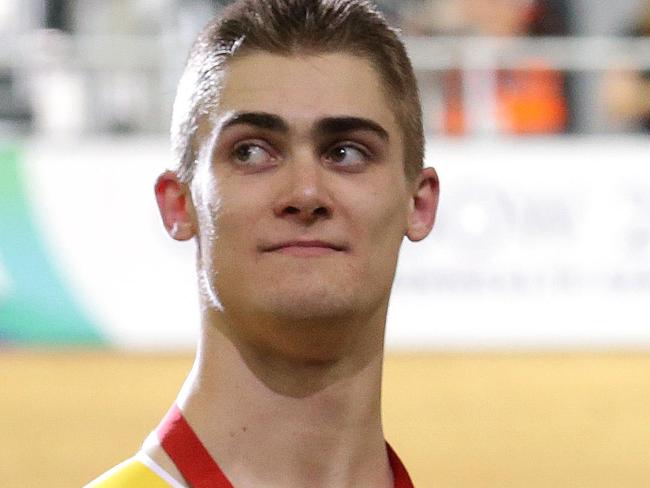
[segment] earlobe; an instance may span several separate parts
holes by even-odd
[[[432,168],[424,168],[417,180],[414,192],[412,196],[409,218],[409,222],[406,236],[412,241],[419,241],[425,238],[430,232],[434,225],[437,211],[439,196],[439,182],[437,172]]]
[[[165,228],[170,236],[175,239],[181,241],[191,239],[195,234],[195,221],[193,213],[191,200],[188,194],[187,186],[181,182],[176,174],[171,171],[167,171],[159,176],[155,184],[155,193],[158,206]]]

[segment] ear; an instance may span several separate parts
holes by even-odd
[[[415,183],[409,211],[408,229],[405,235],[412,241],[419,241],[425,238],[430,232],[434,224],[437,211],[439,196],[439,183],[438,176],[434,168],[424,168]]]
[[[166,171],[157,178],[154,188],[157,202],[164,226],[171,237],[177,240],[182,241],[190,239],[196,234],[196,230],[193,207],[187,186],[179,180],[178,176],[173,171]]]

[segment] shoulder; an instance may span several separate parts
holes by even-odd
[[[183,486],[177,482],[159,466],[147,456],[142,453],[138,453],[137,455],[121,463],[88,484],[83,488],[183,488]]]

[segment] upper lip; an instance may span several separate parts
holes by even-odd
[[[261,247],[265,251],[273,251],[288,247],[317,247],[330,248],[337,251],[342,251],[346,249],[346,246],[336,243],[320,240],[290,240],[270,244]]]

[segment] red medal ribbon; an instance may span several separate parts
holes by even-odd
[[[391,446],[386,441],[386,445],[391,469],[393,474],[394,482],[394,488],[415,488],[405,467]]]
[[[157,434],[161,445],[189,484],[191,488],[234,488],[185,419],[180,409],[174,404],[157,429]]]
[[[157,429],[157,434],[161,445],[190,486],[192,488],[234,488],[185,419],[180,409],[174,404]],[[413,488],[412,482],[404,466],[392,448],[386,443],[390,466],[393,473],[395,488]]]

